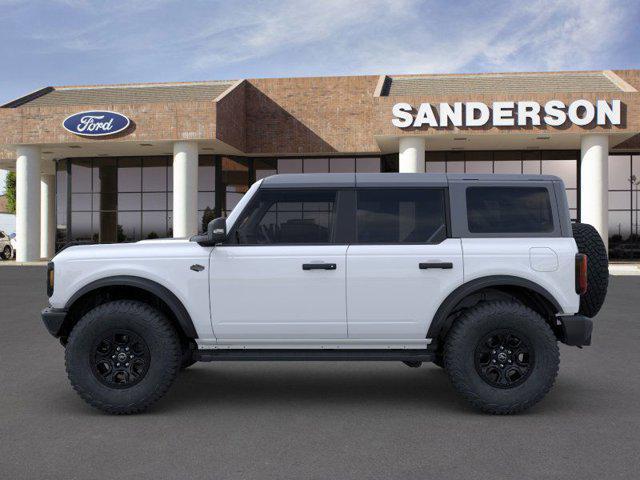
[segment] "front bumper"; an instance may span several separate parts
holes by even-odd
[[[591,339],[593,326],[593,322],[590,318],[580,315],[574,315],[570,316],[564,316],[558,317],[561,324],[561,336],[560,340],[567,345],[581,347],[591,345]]]
[[[65,319],[67,315],[67,311],[63,309],[57,309],[50,307],[46,307],[48,308],[43,309],[41,313],[42,319],[49,333],[55,337],[60,337],[60,335]]]

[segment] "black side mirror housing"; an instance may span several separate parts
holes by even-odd
[[[217,244],[223,243],[227,238],[226,223],[226,219],[222,217],[218,217],[208,223],[206,235],[195,235],[190,239],[203,246],[214,246]]]
[[[219,243],[223,243],[227,237],[226,223],[226,219],[222,217],[218,217],[213,220],[208,224],[207,229],[207,236],[210,242],[214,245]]]

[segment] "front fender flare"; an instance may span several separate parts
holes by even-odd
[[[100,288],[115,286],[123,286],[140,288],[154,295],[162,300],[169,308],[176,318],[185,335],[189,338],[198,338],[198,336],[192,320],[188,312],[181,301],[177,298],[175,294],[165,287],[154,281],[140,277],[124,275],[118,275],[99,279],[88,284],[79,289],[66,303],[65,308],[68,311],[73,304],[84,295]]]

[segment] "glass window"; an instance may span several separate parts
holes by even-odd
[[[542,174],[549,175],[554,175],[560,177],[563,181],[566,188],[577,188],[577,160],[542,160],[541,170]]]
[[[146,212],[143,212],[142,219],[142,239],[153,239],[166,237],[167,223],[167,217],[165,212],[159,211],[150,211]]]
[[[57,224],[66,226],[67,220],[67,160],[62,160],[57,163],[56,170],[56,204]]]
[[[278,173],[277,169],[278,165],[278,161],[275,159],[255,158],[254,161],[255,177],[256,181]]]
[[[357,242],[364,243],[437,243],[446,238],[446,231],[444,191],[440,189],[362,189],[357,192]]]
[[[79,159],[72,159],[71,173],[72,177],[72,192],[78,193],[83,192],[91,192],[92,184],[92,178],[91,159]]]
[[[330,173],[351,173],[355,172],[355,158],[342,158],[339,157],[335,158],[330,158]]]
[[[523,163],[522,168],[522,173],[525,174],[534,174],[538,175],[542,173],[541,172],[540,160],[525,160],[521,163]]]
[[[493,173],[493,162],[489,161],[466,161],[466,173],[478,173],[485,174],[485,173],[489,174]]]
[[[494,173],[499,174],[522,174],[522,166],[521,161],[517,160],[508,160],[500,161],[496,160],[494,163]]]
[[[446,163],[446,167],[447,173],[465,173],[464,168],[465,170],[465,162],[463,161],[447,161]]]
[[[142,173],[141,168],[141,163],[139,158],[132,157],[118,159],[118,192],[139,192],[141,189],[141,177]]]
[[[141,193],[118,193],[118,210],[141,210]]]
[[[627,155],[613,155],[609,157],[608,165],[609,187],[610,190],[628,190],[630,187],[631,163],[631,157]]]
[[[308,158],[304,160],[304,164],[303,168],[305,173],[327,173],[329,170],[329,160],[326,158]]]
[[[541,187],[469,187],[466,191],[467,210],[469,231],[473,233],[531,233],[552,232],[554,227],[548,189]]]
[[[167,160],[162,157],[151,157],[149,158],[144,158],[142,172],[142,190],[146,192],[164,192],[167,188]]]
[[[364,157],[360,158],[356,158],[356,172],[361,173],[379,173],[381,170],[380,159],[377,157]]]
[[[467,192],[467,218],[469,225],[469,231],[473,233],[537,233],[553,231],[553,219],[551,211],[551,204],[548,190],[542,187],[468,187]]]
[[[198,191],[215,191],[215,162],[214,157],[210,155],[206,156],[199,156],[198,181]]]
[[[118,227],[118,242],[131,242],[140,240],[141,226],[141,211],[133,212],[125,212],[119,211],[117,217]]]
[[[71,240],[82,243],[90,243],[93,241],[92,218],[91,212],[72,212],[71,217]]]
[[[144,193],[142,201],[142,210],[167,210],[167,193]]]
[[[426,161],[425,171],[428,173],[445,173],[446,171],[446,162]]]
[[[323,244],[332,243],[333,235],[336,198],[337,192],[333,190],[264,190],[239,221],[239,226],[236,232],[236,238],[239,244]]]
[[[630,191],[609,191],[609,204],[608,206],[610,210],[627,210],[631,208],[632,196]]]
[[[277,167],[278,173],[282,174],[295,173],[303,173],[302,164],[302,159],[279,158],[277,162]]]

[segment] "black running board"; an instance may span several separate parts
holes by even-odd
[[[193,353],[197,361],[392,361],[415,362],[429,362],[434,360],[434,353],[424,349],[420,350],[399,349],[393,350],[339,349],[315,349],[311,350],[299,349],[215,349],[211,350],[199,350]]]

